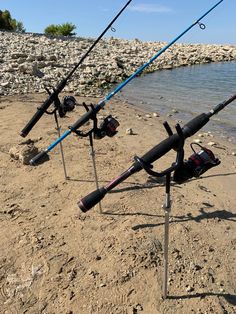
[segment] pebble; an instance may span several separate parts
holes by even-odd
[[[106,287],[106,285],[107,284],[104,283],[100,284],[100,287]]]
[[[199,139],[194,139],[193,142],[196,143],[201,143],[203,142]]]
[[[178,110],[174,108],[173,110],[172,108],[172,112],[175,113],[179,113],[179,111]]]
[[[186,292],[190,292],[194,291],[194,288],[192,286],[188,285],[186,287]]]
[[[217,144],[214,142],[210,142],[206,144],[209,146],[215,146]]]
[[[193,263],[192,261],[190,264],[190,269],[192,270],[196,270],[197,271],[202,269],[202,267],[198,265]]]
[[[132,128],[127,128],[126,131],[126,135],[133,135],[134,133]]]

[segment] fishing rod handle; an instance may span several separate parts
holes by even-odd
[[[34,126],[39,120],[43,115],[52,103],[57,99],[59,92],[63,89],[66,84],[66,80],[63,80],[58,86],[56,90],[52,92],[43,104],[39,107],[38,107],[36,112],[31,119],[22,130],[20,133],[20,134],[22,137],[26,137]]]
[[[107,193],[120,183],[127,179],[131,175],[143,169],[139,162],[135,162],[131,167],[115,179],[113,180],[107,185],[92,192],[86,196],[81,199],[78,203],[78,207],[85,213],[102,200]],[[151,163],[159,158],[173,148],[178,145],[179,138],[179,134],[174,134],[157,145],[143,156],[142,155],[141,159],[148,163]]]
[[[177,149],[181,140],[179,134],[175,133],[164,140],[154,147],[144,155],[140,158],[146,163],[151,164],[163,156],[167,153],[172,149]],[[208,114],[203,113],[199,115],[191,120],[186,124],[184,126],[182,129],[182,133],[184,138],[185,139],[191,136],[200,130],[209,120]],[[135,168],[137,168],[139,163],[136,162],[134,165]]]
[[[84,213],[91,209],[93,207],[103,199],[107,192],[108,191],[104,188],[106,187],[102,187],[92,192],[83,198],[78,202],[78,205],[82,212],[84,212]]]
[[[107,193],[120,183],[122,182],[137,171],[132,165],[131,167],[124,172],[105,186],[98,189],[92,192],[80,200],[78,203],[79,208],[84,212],[86,212],[102,200]],[[140,169],[141,171],[141,166]]]
[[[68,128],[72,131],[75,131],[85,124],[86,123],[91,119],[94,119],[96,115],[99,111],[102,108],[98,105],[94,106],[91,106],[89,110],[84,114],[72,125]]]
[[[31,119],[22,130],[20,133],[20,134],[22,137],[26,137],[34,126],[39,120],[43,115],[44,113],[49,107],[53,102],[53,101],[52,97],[48,97],[46,101],[45,101],[41,107],[37,108],[37,110],[36,112]]]
[[[38,164],[41,159],[46,157],[48,156],[46,151],[43,151],[41,152],[31,159],[29,163],[31,164],[29,165],[36,166]]]

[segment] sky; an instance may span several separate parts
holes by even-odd
[[[26,32],[43,33],[45,28],[51,24],[62,24],[68,22],[72,23],[77,26],[75,31],[78,37],[88,37],[97,38],[128,0],[39,0],[35,1],[29,0],[0,0],[0,10],[9,10],[12,17],[19,21],[23,22]],[[220,0],[132,0],[128,7],[122,14],[114,24],[115,32],[109,31],[104,37],[114,37],[126,39],[132,39],[137,38],[144,41],[163,41],[168,42],[172,40],[186,29],[202,16],[208,10]],[[184,43],[234,44],[236,44],[236,20],[235,16],[236,8],[236,0],[225,0],[201,21],[206,25],[206,29],[202,30],[196,25],[185,35],[178,41]]]

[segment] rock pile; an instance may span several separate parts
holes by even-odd
[[[0,32],[0,95],[24,94],[45,91],[44,86],[56,86],[70,71],[78,62],[81,57],[91,45],[94,39],[76,38],[51,38],[37,34],[23,34],[4,32]],[[93,51],[85,60],[78,70],[74,73],[73,78],[66,87],[65,91],[74,93],[74,95],[87,96],[101,96],[106,88],[125,79],[146,62],[162,48],[167,44],[160,42],[145,42],[135,39],[130,41],[128,40],[109,38],[100,41]],[[177,67],[204,63],[236,60],[236,46],[223,45],[185,44],[176,44],[171,47],[153,63],[147,68],[146,73],[162,69],[170,69]]]

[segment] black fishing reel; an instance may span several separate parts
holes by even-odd
[[[117,129],[120,124],[119,123],[115,118],[110,115],[109,115],[101,122],[100,127],[95,129],[94,135],[95,139],[101,139],[105,137],[105,136],[112,137],[118,132]]]
[[[71,96],[66,96],[64,97],[62,103],[60,100],[58,96],[57,94],[53,102],[54,104],[54,109],[51,111],[45,110],[46,113],[51,115],[56,113],[57,110],[60,117],[61,118],[65,117],[66,113],[74,110],[75,107],[77,103],[75,97]],[[45,89],[50,96],[52,95],[51,91],[46,87],[45,88]]]
[[[92,134],[95,139],[101,139],[105,137],[105,136],[112,137],[118,132],[117,129],[120,124],[119,123],[112,115],[108,115],[106,118],[105,117],[98,128],[98,124],[97,113],[94,106],[95,105],[90,104],[90,106],[86,105],[87,104],[83,102],[82,104],[87,112],[88,115],[89,115],[89,119],[88,116],[87,116],[87,122],[90,118],[91,121],[92,119],[93,124],[92,128],[87,132],[84,132],[80,130],[74,129],[73,132],[79,136],[84,137],[90,136]]]
[[[67,114],[65,113],[69,112],[73,111],[76,105],[76,99],[72,96],[65,96],[62,102],[59,101],[59,103],[57,105],[58,112],[60,117],[62,118]]]
[[[193,154],[187,159],[189,160],[184,161],[181,166],[176,169],[173,176],[173,180],[177,183],[182,183],[193,177],[198,177],[204,173],[211,168],[216,166],[220,164],[220,159],[216,158],[214,154],[211,150],[204,147],[197,143],[191,143],[191,147],[193,151]],[[197,153],[193,147],[193,145],[196,145],[200,147],[200,149]]]

